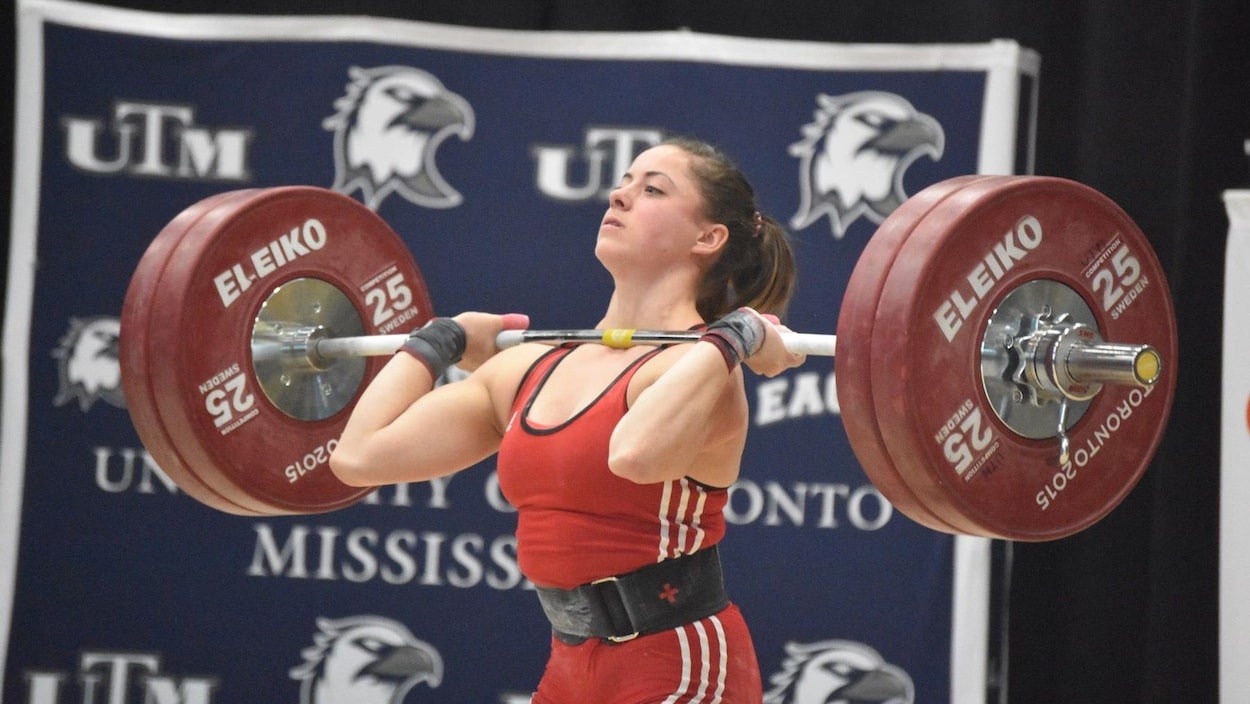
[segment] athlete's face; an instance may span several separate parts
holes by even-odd
[[[601,224],[596,252],[601,258],[628,251],[630,260],[651,261],[661,265],[675,257],[687,256],[699,238],[714,225],[703,216],[704,203],[697,183],[689,171],[690,154],[675,146],[662,145],[645,151],[636,158],[610,195],[610,206]]]

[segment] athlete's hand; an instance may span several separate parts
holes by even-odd
[[[776,316],[769,314],[761,314],[750,311],[762,318],[764,330],[764,341],[756,352],[742,362],[755,373],[769,377],[773,377],[788,369],[801,365],[806,361],[806,355],[793,353],[786,348],[781,337],[781,332],[792,332],[789,328],[781,324]]]
[[[473,371],[498,352],[496,345],[496,337],[502,330],[523,329],[529,327],[529,315],[513,313],[500,315],[477,312],[464,312],[454,317],[455,321],[463,327],[466,333],[466,344],[464,354],[457,366],[466,371]]]

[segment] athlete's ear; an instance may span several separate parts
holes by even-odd
[[[727,226],[717,223],[709,226],[701,232],[694,245],[695,254],[707,255],[716,254],[727,245],[729,235]]]

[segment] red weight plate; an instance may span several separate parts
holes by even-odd
[[[969,185],[934,208],[915,228],[895,258],[879,300],[873,336],[872,388],[877,419],[895,467],[926,506],[945,521],[973,523],[981,535],[1024,541],[1053,540],[1081,531],[1107,515],[1137,483],[1161,441],[1176,384],[1177,336],[1169,289],[1162,268],[1141,231],[1117,205],[1091,188],[1059,178],[1016,177],[1006,181],[987,181]],[[1030,281],[1058,284],[1079,296],[1107,342],[1153,345],[1163,357],[1162,379],[1151,389],[1107,384],[1068,431],[1072,449],[1068,463],[1060,464],[1058,438],[1027,439],[1000,421],[988,399],[981,369],[981,344],[994,311],[1007,295]]]
[[[309,279],[324,282],[344,296],[358,315],[365,334],[400,333],[422,324],[432,316],[432,305],[417,265],[400,239],[377,215],[352,199],[325,189],[294,186],[263,190],[230,204],[228,216],[191,227],[170,257],[150,315],[149,350],[165,355],[164,363],[151,370],[159,414],[175,446],[201,480],[230,501],[265,514],[308,514],[338,509],[361,500],[371,490],[343,485],[328,469],[327,461],[359,393],[385,362],[377,358],[366,359],[364,377],[344,408],[320,420],[298,420],[272,404],[264,393],[252,363],[253,327],[264,304],[285,282]]]
[[[144,253],[129,283],[123,306],[120,324],[119,355],[121,364],[122,386],[132,421],[144,446],[160,468],[189,496],[215,509],[241,515],[260,515],[228,500],[202,481],[188,467],[170,438],[156,408],[155,391],[150,381],[152,365],[162,359],[149,354],[148,342],[152,302],[158,290],[160,278],[171,254],[188,230],[200,222],[213,217],[214,211],[229,207],[230,201],[245,197],[250,191],[232,191],[211,196],[188,207],[163,228]]]
[[[938,517],[919,500],[894,466],[882,439],[873,404],[871,379],[873,326],[878,303],[885,280],[896,255],[918,222],[938,204],[964,187],[982,180],[1000,177],[975,175],[951,178],[929,186],[909,198],[883,221],[863,250],[850,277],[838,317],[836,357],[837,392],[844,425],[852,448],[870,480],[894,507],[913,520],[931,529],[951,533],[964,532],[965,526],[953,525]]]

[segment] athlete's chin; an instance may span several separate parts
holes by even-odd
[[[610,237],[605,237],[601,235],[597,241],[594,252],[596,258],[609,273],[615,274],[624,271],[632,266],[629,262],[636,259],[637,255],[630,252],[628,247],[618,240],[614,240]]]
[[[613,237],[613,233],[605,233],[602,227],[596,241],[594,252],[597,259],[602,263],[607,264],[607,259],[611,258],[614,251],[619,252],[621,247],[619,242],[614,241]]]

